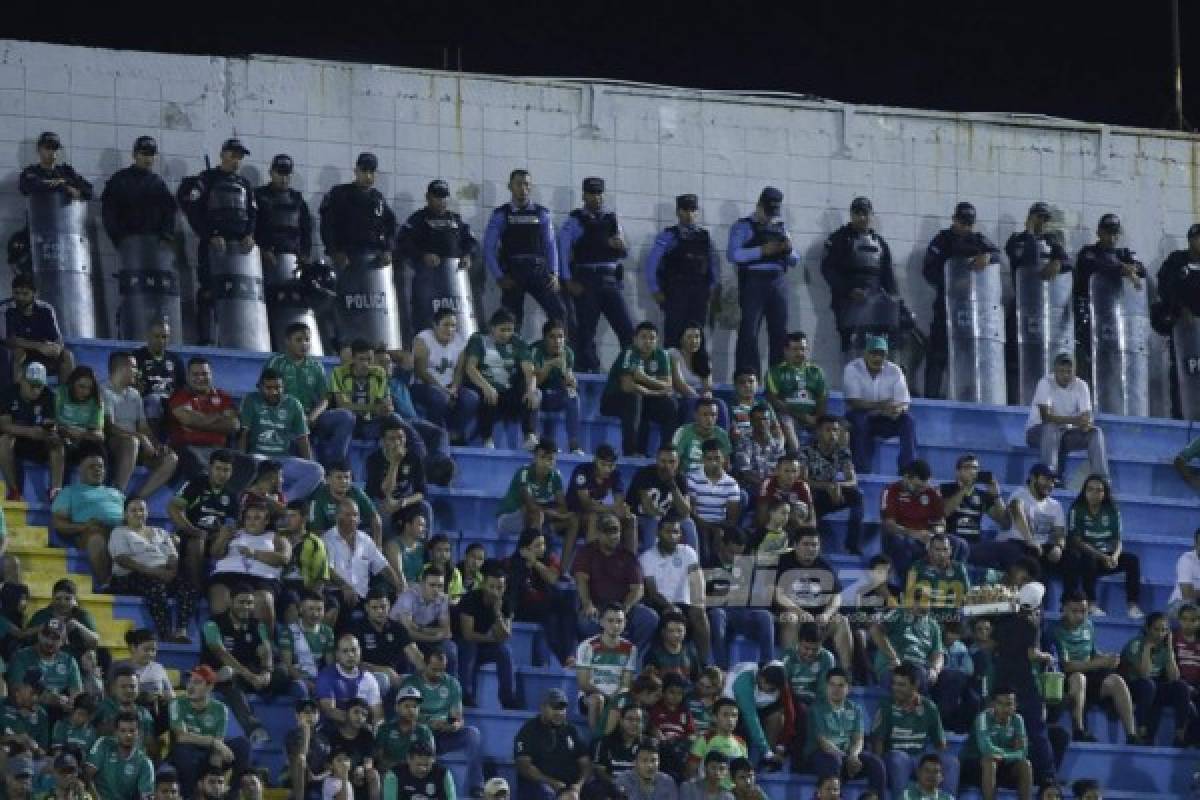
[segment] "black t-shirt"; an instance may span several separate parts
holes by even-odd
[[[519,730],[515,742],[515,755],[518,759],[524,756],[530,757],[532,765],[550,777],[563,782],[572,783],[578,780],[580,775],[579,759],[589,755],[585,740],[571,723],[555,726],[547,724],[538,716],[526,722]]]
[[[594,502],[606,502],[612,496],[624,493],[623,483],[619,471],[614,469],[604,481],[600,481],[596,476],[596,466],[593,462],[579,465],[574,469],[569,482],[567,492],[567,504],[569,509],[576,512],[582,511],[582,506],[577,495],[580,490],[586,490]]]
[[[211,534],[216,532],[225,521],[238,519],[237,499],[227,484],[218,488],[213,488],[207,475],[201,475],[188,481],[176,495],[187,503],[184,515],[192,525]]]
[[[484,589],[475,589],[464,596],[456,608],[460,623],[464,614],[471,616],[474,623],[473,629],[475,633],[483,635],[490,631],[497,619],[496,610],[484,602]],[[514,613],[510,595],[506,594],[501,602],[500,613],[506,618],[511,619]]]
[[[672,483],[686,496],[687,492],[686,478],[681,474],[677,473],[672,480],[663,480],[659,474],[656,465],[647,465],[637,470],[630,484],[629,495],[638,513],[644,513],[640,506],[641,500],[641,492],[646,491],[650,493],[648,500],[665,514],[672,509]]]
[[[781,554],[776,570],[779,583],[787,596],[803,609],[815,614],[825,609],[835,595],[840,594],[842,588],[836,572],[824,558],[819,556],[810,564],[801,566],[794,550]],[[777,607],[775,611],[784,611],[782,607]]]
[[[41,391],[35,399],[31,401],[22,396],[19,383],[13,383],[0,390],[0,415],[9,416],[14,424],[26,426],[35,426],[55,418],[53,395],[47,387],[43,386]]]
[[[329,743],[332,752],[344,751],[350,754],[353,767],[361,766],[365,758],[373,758],[376,744],[374,736],[368,728],[360,728],[353,737],[347,738],[343,736],[336,725],[327,724],[322,726],[322,730]]]
[[[402,624],[394,620],[387,620],[382,630],[378,630],[365,618],[358,618],[349,625],[349,632],[355,635],[361,647],[363,661],[370,664],[390,667],[402,673],[407,663],[404,651],[412,640]]]
[[[325,771],[327,763],[332,751],[328,738],[321,729],[317,728],[313,730],[309,738],[308,749],[306,755],[308,772],[318,774]],[[301,733],[299,729],[294,728],[287,733],[285,740],[285,751],[289,757],[300,755],[299,750]],[[321,785],[321,780],[307,782],[309,787]]]
[[[156,395],[167,399],[175,390],[184,387],[186,377],[184,364],[177,354],[165,350],[161,356],[154,357],[146,346],[134,350],[133,355],[139,371],[138,390],[145,397]]]
[[[981,535],[982,516],[997,503],[998,498],[980,484],[975,484],[971,492],[964,497],[955,513],[947,515],[946,524],[947,532],[961,537],[970,542],[978,541]],[[959,492],[961,486],[956,482],[940,484],[940,493],[944,500]]]
[[[992,638],[995,643],[993,658],[995,685],[999,686],[1004,685],[1019,691],[1023,690],[1027,692],[1036,690],[1028,654],[1029,648],[1037,646],[1039,642],[1039,626],[1026,614],[1013,614],[995,618]]]
[[[593,763],[608,769],[610,775],[615,776],[633,769],[636,761],[639,744],[637,739],[627,746],[620,730],[599,739],[594,745],[593,756]]]
[[[405,456],[398,469],[395,488],[390,499],[399,500],[417,493],[425,493],[426,484],[423,466],[413,449],[407,448]],[[388,462],[382,449],[377,449],[368,456],[367,462],[366,493],[371,499],[384,499],[382,485],[388,466]]]

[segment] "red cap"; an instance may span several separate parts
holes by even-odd
[[[201,678],[210,685],[214,685],[217,681],[217,676],[215,672],[210,666],[201,664],[193,668],[191,672],[192,676]]]

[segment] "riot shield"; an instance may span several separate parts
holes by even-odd
[[[1072,274],[1062,273],[1050,280],[1043,280],[1036,269],[1022,268],[1015,271],[1015,306],[1019,373],[1018,402],[1023,405],[1031,404],[1039,380],[1053,370],[1053,359],[1058,353],[1075,353],[1074,317],[1072,311]]]
[[[1094,273],[1089,283],[1091,319],[1092,384],[1096,407],[1099,412],[1145,417],[1149,412],[1149,345],[1150,331],[1148,303],[1144,283],[1137,289],[1126,279],[1114,279]]]
[[[266,291],[271,341],[274,352],[285,352],[288,327],[295,323],[307,324],[311,333],[310,356],[317,358],[324,357],[324,351],[320,328],[311,303],[310,293],[304,283],[297,279],[293,279],[284,283],[270,286]]]
[[[44,192],[28,196],[28,210],[34,274],[40,298],[55,308],[63,337],[95,338],[96,334],[96,320],[91,275],[90,251],[86,231],[87,203],[69,200],[62,192]]]
[[[899,329],[900,310],[901,306],[898,299],[879,289],[871,289],[866,291],[866,299],[862,302],[847,302],[843,307],[840,323],[843,327],[843,358],[846,363],[862,356],[866,334],[882,334],[893,340]]]
[[[1005,340],[1004,313],[999,269],[992,265],[979,272],[972,268],[972,258],[956,257],[947,260],[944,269],[948,346],[948,398],[956,401],[1001,405],[1007,403],[1004,350]]]
[[[209,251],[209,255],[216,321],[215,338],[217,346],[261,352],[270,352],[271,341],[264,298],[262,274],[259,249],[255,247],[247,254],[235,243],[229,242],[222,252]]]
[[[373,346],[382,343],[389,349],[398,349],[401,345],[400,331],[402,322],[393,279],[393,267],[382,263],[380,251],[362,251],[351,255],[349,264],[339,272],[337,316],[342,345],[355,338],[364,338]]]
[[[1182,417],[1186,420],[1200,420],[1200,320],[1194,317],[1189,320],[1180,319],[1175,322],[1171,334],[1175,352],[1175,367],[1180,393]]]
[[[156,235],[147,234],[126,237],[121,240],[118,250],[120,269],[117,276],[120,296],[118,315],[118,330],[121,338],[135,340],[143,338],[152,323],[165,318],[169,323],[172,344],[179,344],[182,340],[182,320],[179,279],[175,266],[175,253],[171,246]]]
[[[297,270],[299,263],[297,255],[289,253],[276,253],[272,264],[270,259],[262,259],[263,283],[266,288],[280,286],[297,277]]]

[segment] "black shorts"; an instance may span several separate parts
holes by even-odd
[[[266,592],[273,595],[279,595],[280,584],[277,580],[239,573],[222,572],[212,574],[209,581],[210,585],[220,585],[225,587],[231,592],[240,585],[246,585],[250,587],[256,592]]]
[[[1115,670],[1107,669],[1101,669],[1088,671],[1084,674],[1086,678],[1086,687],[1085,691],[1086,703],[1085,707],[1110,702],[1101,697],[1104,684],[1110,675],[1115,674]]]
[[[982,781],[981,761],[976,759],[962,760],[960,776],[960,787],[972,786],[980,788]],[[1014,761],[1003,761],[998,765],[997,774],[997,786],[1015,790],[1019,786],[1018,762]]]

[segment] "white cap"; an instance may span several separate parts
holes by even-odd
[[[1045,593],[1045,587],[1042,583],[1035,581],[1031,581],[1020,588],[1017,594],[1017,598],[1020,606],[1030,608],[1040,608],[1042,604]]]
[[[504,778],[498,776],[490,779],[485,783],[483,789],[485,797],[491,797],[501,792],[510,792],[509,785]]]

